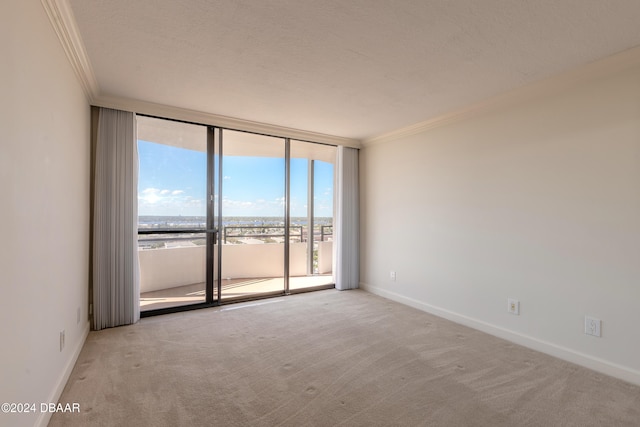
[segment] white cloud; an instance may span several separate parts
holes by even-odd
[[[250,201],[234,200],[233,199],[223,198],[223,207],[232,208],[232,207],[236,208],[240,207],[241,208],[247,208],[252,207],[256,204],[255,203]]]
[[[205,208],[206,204],[204,199],[191,196],[186,194],[184,190],[161,189],[150,187],[139,191],[138,198],[138,207],[139,215],[178,215],[201,216],[205,215],[206,210]]]
[[[263,199],[249,200],[236,200],[223,197],[222,204],[225,214],[229,216],[279,216],[284,215],[282,207],[283,202],[283,198],[268,200]]]
[[[147,188],[141,191],[141,197],[139,194],[138,199],[141,201],[145,203],[153,204],[157,202],[162,198],[159,196],[160,190],[155,188]]]

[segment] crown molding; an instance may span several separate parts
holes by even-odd
[[[483,113],[552,94],[613,72],[640,65],[640,46],[622,52],[540,81],[529,84],[505,93],[397,130],[361,140],[346,138],[238,119],[197,111],[129,99],[100,96],[100,90],[81,38],[72,10],[67,0],[40,0],[72,67],[90,103],[100,106],[122,109],[152,115],[271,135],[352,147],[356,148],[395,140],[468,119]]]
[[[469,119],[481,114],[539,98],[552,95],[560,91],[569,89],[599,78],[634,67],[640,66],[640,46],[638,46],[585,65],[521,87],[493,97],[412,125],[373,137],[367,138],[361,141],[361,146],[368,146],[392,141],[424,132],[433,129]]]
[[[72,67],[89,101],[92,105],[123,110],[155,116],[245,131],[306,141],[360,148],[360,140],[334,136],[234,118],[224,116],[137,100],[110,96],[101,95],[97,81],[87,54],[71,8],[67,0],[41,0],[44,9]]]
[[[82,86],[85,93],[91,103],[99,94],[99,88],[78,29],[73,13],[67,0],[40,0],[58,38],[73,69]]]
[[[302,130],[219,115],[138,100],[118,97],[104,96],[99,96],[92,101],[92,105],[108,108],[123,110],[153,116],[213,126],[262,134],[266,135],[319,143],[357,148],[362,147],[359,140]]]

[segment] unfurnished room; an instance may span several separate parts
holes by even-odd
[[[6,0],[1,3],[0,178],[3,186],[0,228],[0,426],[640,426],[640,90],[640,4],[637,0],[474,1],[108,0]]]

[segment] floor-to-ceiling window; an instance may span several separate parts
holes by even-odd
[[[140,270],[140,307],[143,311],[205,302],[206,244],[205,232],[207,208],[207,127],[139,116],[138,120],[138,145],[139,167],[138,190],[138,239]]]
[[[314,288],[314,287],[333,284],[333,253],[334,183],[334,165],[337,147],[292,140],[290,151],[290,209],[291,225],[300,231],[301,238],[297,241],[292,240],[290,254],[290,272],[289,287],[291,291]]]
[[[280,294],[285,292],[285,195],[286,139],[228,130],[222,130],[221,191],[221,233],[218,248],[221,252],[221,296],[222,300],[244,298],[265,294]]]
[[[138,143],[140,163],[138,194],[139,206],[139,251],[141,278],[141,311],[146,312],[184,306],[209,305],[333,286],[332,270],[334,171],[336,147],[276,137],[139,116]]]

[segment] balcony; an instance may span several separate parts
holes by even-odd
[[[186,235],[139,235],[140,289],[140,306],[142,311],[205,302],[206,250],[204,233]],[[258,295],[284,292],[283,270],[284,266],[284,235],[273,231],[283,228],[271,226],[265,233],[263,227],[226,227],[221,234],[222,262],[222,300],[243,299]],[[331,226],[322,226],[317,230],[311,243],[303,234],[303,227],[291,227],[289,266],[289,288],[293,291],[333,284],[332,271],[332,255]],[[309,251],[312,246],[312,271],[309,275]],[[217,260],[217,250],[213,257]]]

